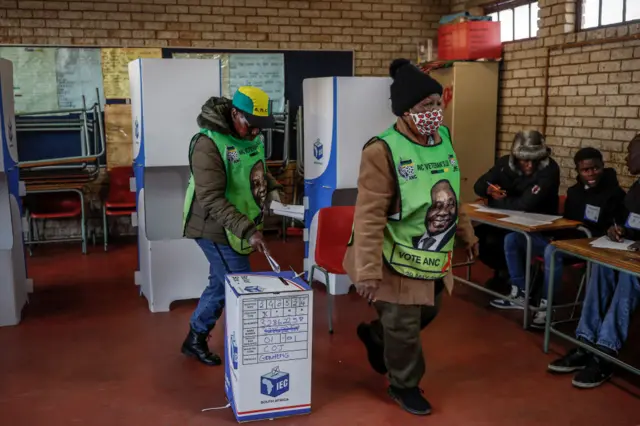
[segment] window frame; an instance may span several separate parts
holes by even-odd
[[[599,0],[598,25],[593,27],[584,27],[583,24],[584,0],[577,0],[576,9],[576,31],[588,31],[611,27],[624,25],[628,25],[640,22],[640,18],[630,20],[626,20],[627,5],[631,0],[623,0],[622,15],[623,20],[619,22],[615,23],[602,25],[602,16],[604,0]]]
[[[483,6],[485,15],[489,15],[495,13],[499,13],[503,11],[510,10],[512,11],[512,31],[513,39],[510,41],[505,41],[501,43],[504,43],[520,42],[537,38],[537,33],[539,29],[539,24],[538,24],[535,35],[532,35],[531,17],[531,4],[535,3],[539,3],[539,0],[503,0]],[[529,26],[529,37],[519,39],[515,39],[516,29],[515,9],[524,5],[529,5],[529,18],[528,22]],[[540,10],[539,5],[538,6],[538,10]]]

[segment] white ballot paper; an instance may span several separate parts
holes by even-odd
[[[265,256],[269,264],[273,271],[273,272],[280,273],[281,271],[281,269],[279,265],[269,254],[265,252]]]
[[[297,220],[302,221],[304,220],[304,210],[305,210],[303,205],[287,205],[276,201],[272,201],[270,207],[270,208],[274,214],[287,217],[290,217]]]
[[[629,247],[635,242],[633,241],[624,239],[620,242],[613,241],[606,236],[603,236],[598,239],[591,242],[590,245],[595,248],[602,248],[609,249],[626,251],[630,251]]]

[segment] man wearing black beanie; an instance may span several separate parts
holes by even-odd
[[[431,405],[422,395],[419,385],[426,368],[419,334],[437,315],[443,289],[452,290],[451,260],[455,236],[461,239],[470,257],[477,256],[477,242],[470,221],[459,209],[460,173],[449,130],[442,125],[443,114],[441,103],[442,86],[405,59],[397,59],[390,65],[390,74],[393,79],[390,89],[392,110],[398,118],[394,124],[365,145],[360,167],[353,233],[344,261],[344,266],[361,296],[373,303],[380,319],[358,326],[358,335],[367,349],[369,362],[375,371],[389,376],[389,395],[411,414],[424,415],[431,413]]]

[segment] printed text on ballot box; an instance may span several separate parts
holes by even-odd
[[[302,359],[306,359],[308,355],[308,335],[309,295],[300,295],[298,296],[276,296],[268,298],[250,299],[243,300],[242,307],[242,361],[243,365]]]

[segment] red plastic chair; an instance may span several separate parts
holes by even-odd
[[[324,208],[319,211],[315,250],[315,264],[311,267],[309,281],[312,283],[316,269],[324,275],[327,291],[328,305],[329,333],[333,333],[332,314],[333,297],[329,291],[329,274],[333,274],[342,275],[346,273],[342,265],[352,231],[355,206],[337,206],[333,207]]]
[[[51,219],[71,219],[79,217],[82,218],[82,202],[81,198],[72,194],[57,193],[30,194],[25,201],[28,207],[27,217],[29,232],[29,245],[38,243],[64,241],[62,239],[44,240],[44,236],[46,225],[46,220]],[[42,220],[42,235],[43,239],[41,240],[37,222],[34,220]],[[86,242],[84,239],[85,232],[82,232],[83,238],[82,237],[83,254],[86,250]],[[81,226],[84,226],[84,221],[82,220]],[[32,254],[31,247],[28,252]],[[63,239],[66,241],[71,239]]]
[[[109,228],[108,217],[131,216],[136,210],[136,196],[130,189],[130,179],[134,176],[132,167],[115,167],[108,171],[109,179],[109,192],[103,204],[103,223],[104,245],[104,250],[108,251],[108,240]]]

